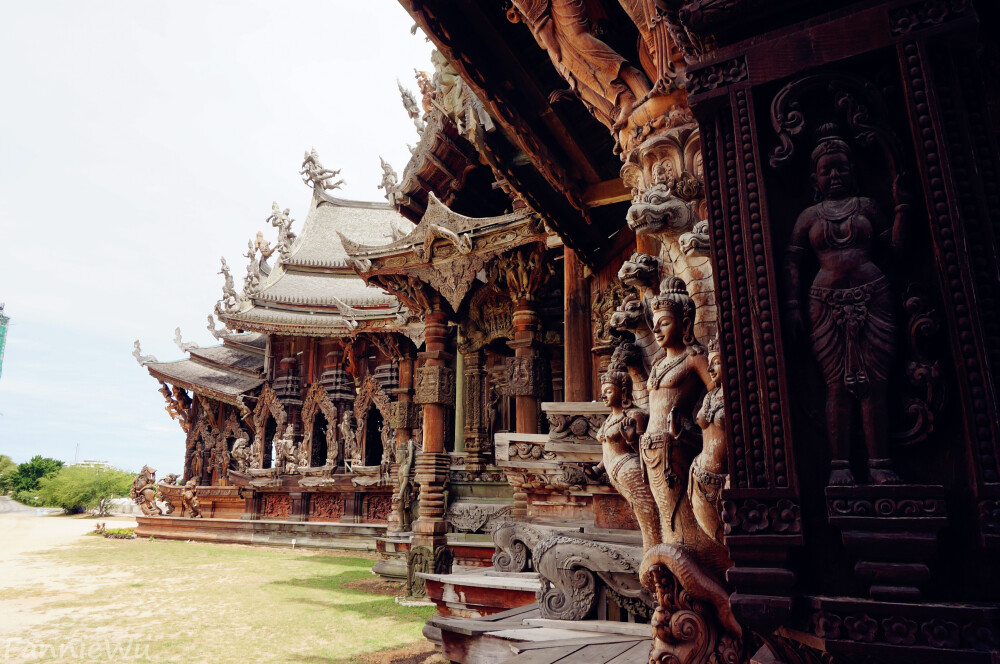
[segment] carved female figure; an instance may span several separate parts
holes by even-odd
[[[603,457],[602,462],[593,467],[587,474],[593,476],[605,469],[612,485],[625,498],[635,513],[643,538],[643,550],[647,550],[661,541],[660,523],[655,501],[645,480],[637,452],[639,439],[644,431],[648,416],[644,410],[633,406],[631,398],[632,386],[631,376],[621,367],[613,364],[606,373],[601,376],[601,396],[605,404],[611,408],[611,414],[602,425],[596,437],[602,443]]]
[[[901,481],[891,467],[888,451],[886,391],[889,367],[893,355],[895,330],[889,281],[872,259],[873,242],[881,238],[892,248],[900,247],[902,224],[908,205],[898,204],[892,227],[887,229],[884,217],[875,201],[858,195],[852,151],[846,141],[832,134],[821,139],[810,156],[819,202],[803,211],[796,220],[786,252],[788,298],[786,305],[793,340],[803,331],[800,273],[801,257],[810,249],[819,261],[819,270],[809,289],[808,311],[812,348],[827,385],[826,422],[832,461],[829,484],[848,485],[855,483],[849,464],[852,423],[856,401],[860,404],[862,427],[868,454],[868,476],[873,484],[887,484]],[[894,187],[895,198],[900,199],[898,177]]]
[[[652,492],[660,510],[661,525],[665,539],[673,539],[667,533],[677,533],[682,539],[693,536],[684,532],[685,524],[677,519],[679,506],[684,495],[683,484],[688,475],[688,469],[700,442],[693,416],[696,403],[707,385],[713,385],[704,348],[697,341],[693,332],[695,305],[679,277],[667,277],[662,283],[659,296],[653,298],[653,334],[662,354],[651,368],[647,384],[649,395],[649,420],[646,432],[640,440],[640,454]]]
[[[351,412],[345,411],[343,418],[339,427],[344,445],[344,451],[345,461],[352,463],[360,463],[360,451],[353,428],[351,426]]]
[[[716,541],[722,543],[723,532],[720,514],[721,491],[727,478],[726,469],[726,452],[724,422],[724,396],[719,382],[721,364],[717,344],[713,343],[709,347],[708,360],[709,375],[717,385],[708,392],[697,415],[697,422],[702,431],[702,450],[692,463],[689,480],[688,493],[696,519],[702,530],[711,536]]]

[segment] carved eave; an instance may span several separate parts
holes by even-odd
[[[215,346],[191,351],[191,358],[172,362],[154,362],[144,365],[149,374],[158,380],[231,405],[238,405],[238,399],[262,386],[263,357],[256,354],[225,346]]]
[[[425,129],[406,166],[394,195],[396,209],[409,220],[416,222],[421,218],[428,206],[428,196],[432,193],[449,206],[453,203],[456,196],[465,186],[468,174],[480,165],[479,158],[471,144],[459,135],[454,125],[441,110],[435,108],[425,116]]]
[[[502,9],[477,3],[455,3],[444,0],[399,1],[460,75],[496,123],[499,131],[477,132],[474,143],[481,156],[504,180],[506,185],[539,214],[585,262],[596,268],[618,238],[610,240],[618,231],[630,236],[631,232],[621,228],[630,195],[619,180],[620,163],[613,153],[613,140],[608,129],[595,120],[579,100],[549,102],[550,93],[568,88],[526,26],[511,24]]]
[[[415,277],[441,295],[457,312],[481,270],[494,257],[507,250],[524,244],[545,241],[547,234],[540,218],[530,210],[524,209],[496,217],[470,218],[452,211],[431,192],[427,210],[419,223],[410,234],[392,243],[382,246],[361,245],[341,235],[341,240],[357,273],[369,283],[382,284],[382,276]]]

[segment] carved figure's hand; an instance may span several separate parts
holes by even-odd
[[[893,199],[896,205],[906,205],[910,204],[912,198],[910,193],[905,187],[906,174],[901,172],[894,178],[892,186],[892,193]]]
[[[597,482],[598,482],[603,471],[603,464],[599,463],[598,464],[586,465],[583,466],[583,471],[586,477],[591,480]]]

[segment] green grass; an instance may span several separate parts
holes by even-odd
[[[345,583],[371,578],[371,560],[347,556],[156,540],[112,540],[82,537],[80,543],[36,555],[36,562],[70,568],[73,574],[69,587],[35,609],[52,618],[31,630],[31,640],[58,643],[71,636],[84,642],[131,640],[148,650],[150,662],[229,662],[335,664],[357,661],[356,655],[403,646],[420,640],[424,621],[433,614],[433,607],[401,607],[391,597],[343,587]]]

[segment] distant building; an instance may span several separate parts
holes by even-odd
[[[0,375],[2,375],[2,368],[6,337],[9,319],[4,313],[4,303],[0,303]]]
[[[94,468],[113,470],[114,466],[110,463],[105,461],[91,460],[83,460],[83,461],[70,464],[66,466],[72,466]]]

